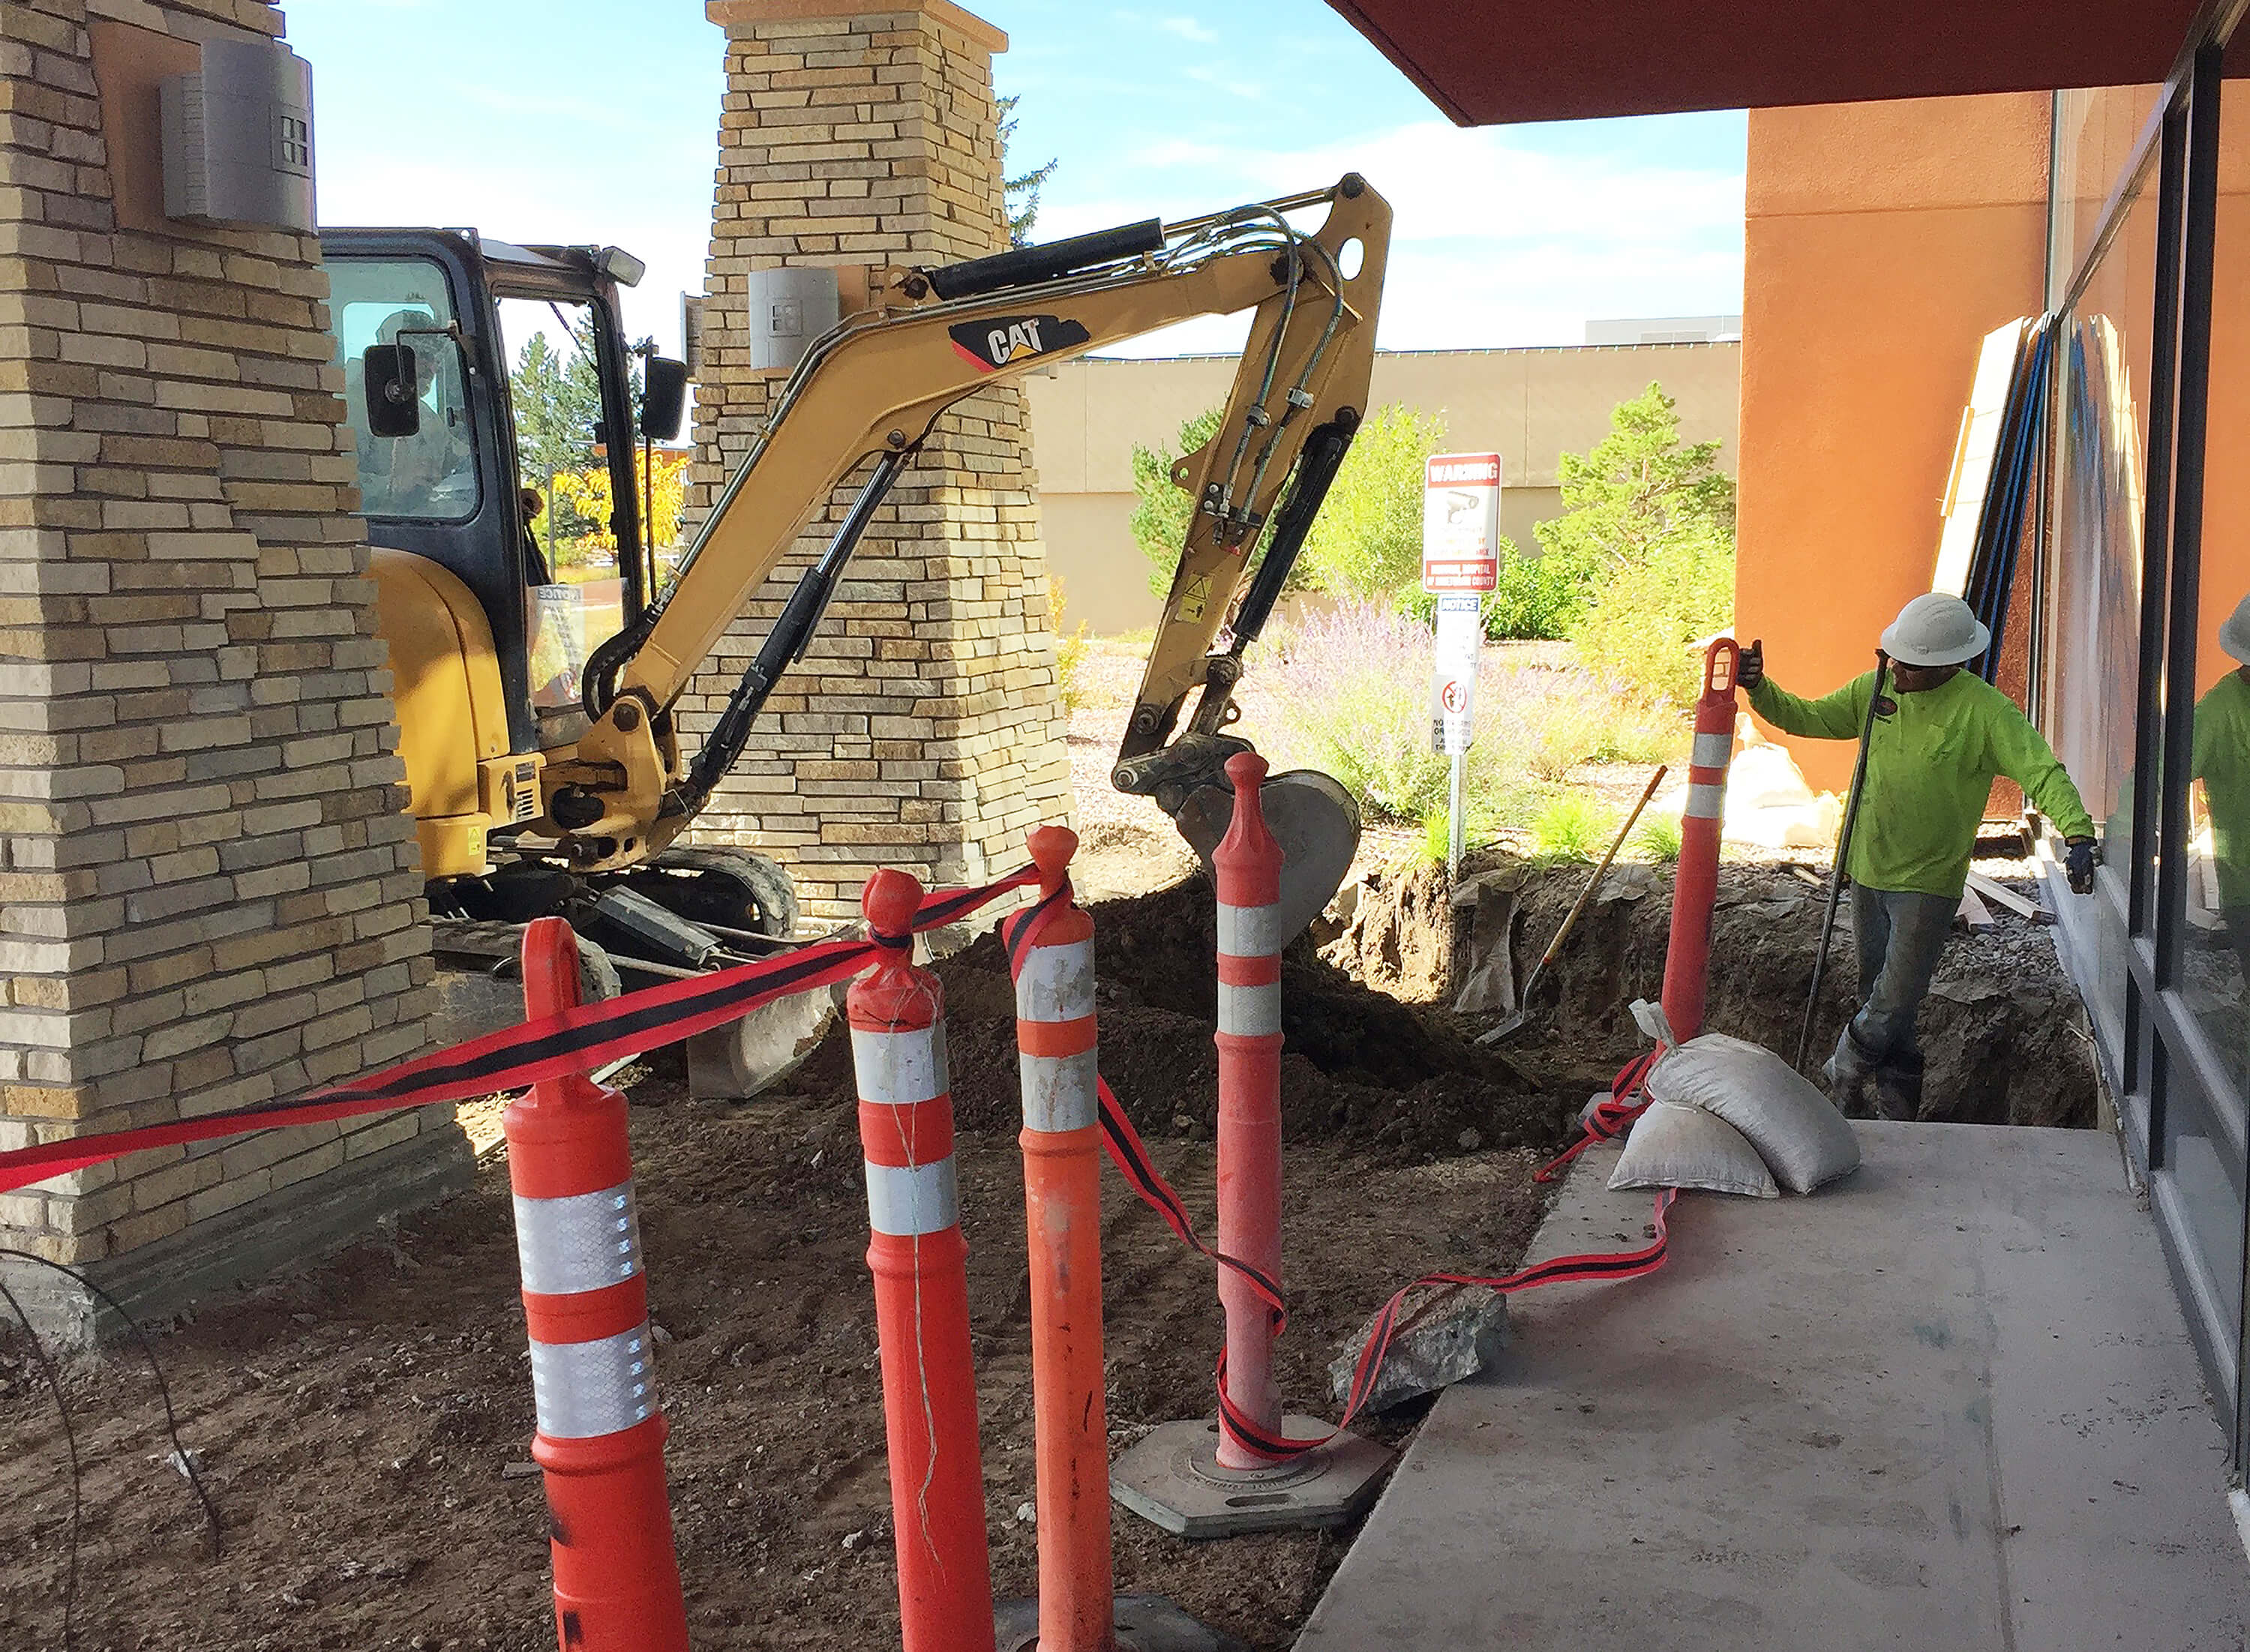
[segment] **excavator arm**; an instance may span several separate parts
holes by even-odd
[[[692,820],[742,750],[754,719],[782,671],[804,651],[859,535],[946,408],[978,389],[1195,316],[1255,311],[1218,433],[1173,472],[1197,505],[1114,774],[1118,786],[1156,798],[1200,849],[1229,796],[1219,765],[1247,743],[1226,733],[1244,649],[1265,621],[1366,405],[1391,217],[1389,205],[1355,174],[1329,189],[1168,226],[1151,222],[949,267],[871,272],[871,304],[815,342],[784,386],[763,430],[717,499],[666,595],[590,659],[584,678],[589,731],[546,772],[546,826],[574,864],[592,871],[637,864],[666,845]],[[864,471],[866,478],[826,552],[808,568],[700,752],[683,758],[673,708],[714,645],[839,485]],[[1317,231],[1299,231],[1285,215],[1327,203]],[[1269,523],[1273,530],[1238,609],[1234,599]],[[1179,728],[1187,696],[1200,690],[1193,717]]]

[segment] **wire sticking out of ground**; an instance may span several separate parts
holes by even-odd
[[[146,1331],[105,1288],[79,1270],[19,1248],[0,1247],[0,1256],[33,1263],[59,1273],[93,1293],[131,1330],[147,1361],[160,1396],[171,1452],[168,1461],[186,1479],[200,1505],[209,1528],[213,1560],[223,1552],[223,1527],[220,1514],[201,1476],[194,1458],[181,1441],[177,1417],[163,1371]],[[66,1440],[72,1481],[69,1550],[66,1573],[62,1645],[66,1652],[72,1646],[83,1496],[82,1470],[72,1416],[57,1365],[38,1336],[19,1299],[4,1283],[0,1283],[0,1295],[22,1325],[36,1359],[52,1394]]]

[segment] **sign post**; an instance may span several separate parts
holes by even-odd
[[[1432,697],[1433,748],[1449,757],[1448,878],[1457,876],[1464,845],[1464,767],[1472,737],[1475,674],[1481,643],[1480,596],[1496,586],[1501,458],[1494,453],[1434,455],[1426,461],[1422,575],[1423,590],[1436,597],[1436,643]]]

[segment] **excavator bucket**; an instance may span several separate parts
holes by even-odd
[[[1298,769],[1269,776],[1260,789],[1264,816],[1283,854],[1280,907],[1282,941],[1293,941],[1330,902],[1356,859],[1362,825],[1355,800],[1336,779],[1317,770]],[[1234,799],[1231,788],[1212,784],[1192,791],[1175,816],[1175,823],[1208,874],[1211,871],[1213,853],[1230,825]]]

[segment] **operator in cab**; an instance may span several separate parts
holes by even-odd
[[[1847,866],[1862,998],[1822,1071],[1832,1098],[1848,1115],[1869,1098],[1883,1119],[1910,1121],[1920,1115],[1924,1073],[1916,1024],[1964,891],[1977,831],[1994,777],[2012,778],[2066,840],[2067,882],[2075,895],[2092,891],[2096,860],[2095,830],[2077,788],[2042,736],[2002,692],[1964,669],[1991,646],[1990,630],[1960,597],[1933,592],[1912,598],[1881,637],[1887,690],[1867,720],[1878,673],[1870,671],[1823,698],[1808,699],[1786,692],[1765,675],[1760,638],[1741,651],[1738,679],[1757,715],[1787,735],[1850,740],[1868,728],[1866,766]]]

